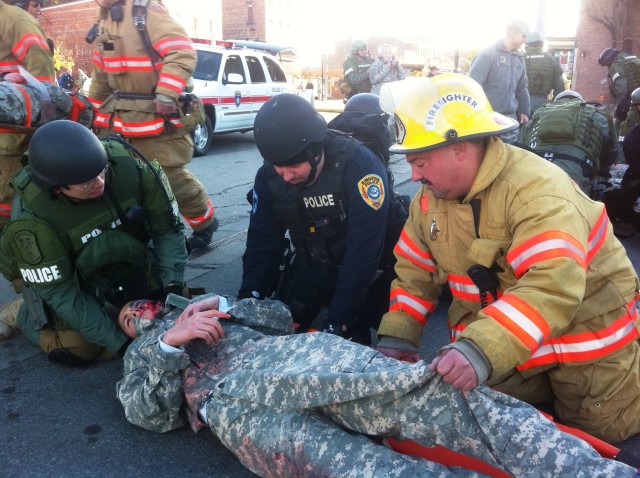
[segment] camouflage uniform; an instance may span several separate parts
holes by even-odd
[[[287,334],[292,331],[290,314],[279,302],[243,299],[229,311],[239,322],[223,321],[225,339],[212,347],[199,340],[187,344],[184,350],[174,353],[161,352],[158,339],[178,313],[170,313],[164,326],[134,341],[125,357],[124,377],[117,385],[117,393],[129,421],[148,430],[166,432],[184,424],[180,411],[184,404],[194,430],[204,424],[197,419],[197,412],[205,413],[208,426],[248,469],[262,476],[418,477],[423,476],[481,476],[468,470],[448,467],[396,453],[363,435],[413,439],[426,446],[441,445],[481,459],[515,476],[635,477],[636,470],[618,462],[603,459],[583,441],[559,431],[530,406],[482,386],[466,394],[455,391],[429,370],[424,362],[410,364],[385,357],[374,350],[325,333],[270,336],[256,330],[268,323],[272,333]]]

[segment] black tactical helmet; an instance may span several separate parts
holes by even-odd
[[[352,41],[352,52],[356,52],[358,50],[368,50],[368,47],[367,42],[361,39],[357,39]]]
[[[351,111],[355,112],[377,114],[381,115],[386,114],[380,106],[380,97],[371,93],[360,93],[351,97],[347,102],[344,108],[345,112]]]
[[[610,66],[621,51],[615,48],[610,47],[603,50],[598,60],[599,65],[604,66]]]
[[[27,10],[29,4],[29,0],[11,0],[10,4],[16,6],[25,10]],[[41,8],[43,7],[43,0],[34,0],[39,3]]]
[[[306,150],[314,143],[322,143],[327,133],[327,123],[308,101],[302,97],[293,94],[283,93],[273,97],[264,104],[257,113],[254,124],[254,139],[259,152],[265,160],[277,165],[294,164],[305,161],[309,158],[300,154]]]
[[[106,151],[101,142],[89,129],[75,122],[67,120],[58,120],[47,123],[36,130],[30,142],[28,154],[32,181],[40,188],[49,191],[56,187],[83,183],[96,177],[103,171],[107,164],[108,157]]]
[[[637,88],[633,90],[631,94],[631,103],[634,105],[639,105],[640,103],[640,88]]]

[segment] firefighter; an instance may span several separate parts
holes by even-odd
[[[184,29],[169,14],[160,2],[151,0],[146,7],[138,6],[132,9],[133,0],[100,0],[100,22],[93,59],[94,67],[89,95],[96,111],[94,126],[100,135],[112,132],[119,133],[150,159],[156,159],[161,164],[177,200],[180,213],[194,232],[188,241],[193,250],[209,245],[218,223],[214,216],[214,207],[204,187],[187,168],[193,153],[193,142],[181,119],[181,110],[178,100],[193,72],[196,62],[196,52]]]
[[[239,297],[269,297],[279,280],[278,267],[281,263],[284,235],[288,232],[296,252],[295,259],[288,272],[290,286],[275,296],[289,305],[299,331],[308,330],[321,310],[328,307],[326,319],[314,327],[367,344],[371,343],[371,328],[377,328],[381,315],[386,311],[389,285],[393,277],[393,264],[384,263],[383,257],[393,258],[391,254],[385,254],[385,238],[390,214],[389,186],[385,164],[369,149],[349,135],[329,130],[325,121],[307,101],[297,95],[281,94],[267,101],[259,111],[255,120],[254,133],[256,144],[266,163],[256,173],[246,248],[243,258],[243,277]]]
[[[0,271],[22,295],[17,317],[2,313],[0,319],[9,325],[12,318],[25,336],[44,350],[51,361],[68,365],[85,365],[99,357],[111,357],[124,350],[127,339],[107,313],[109,304],[117,308],[133,298],[146,297],[162,300],[170,292],[181,294],[185,288],[184,271],[187,256],[183,227],[177,216],[177,205],[158,162],[147,164],[135,159],[124,145],[116,141],[101,141],[86,127],[67,119],[47,123],[35,132],[29,148],[29,165],[13,178],[12,185],[18,193],[11,220],[0,237]]]
[[[46,35],[33,17],[20,6],[7,5],[0,0],[0,30],[2,34],[0,38],[0,77],[13,73],[18,73],[21,66],[38,80],[55,84],[55,72],[52,53],[47,43]],[[11,177],[22,167],[20,160],[29,143],[30,136],[24,132],[17,132],[13,129],[0,126],[0,231],[9,220],[11,212],[11,203],[15,194],[9,183]]]
[[[409,218],[395,249],[397,278],[392,285],[390,307],[378,330],[380,351],[395,358],[416,359],[424,324],[436,307],[441,288],[448,283],[454,298],[447,315],[452,341],[429,365],[456,389],[469,390],[482,383],[533,404],[552,403],[559,419],[609,442],[618,442],[640,431],[640,352],[636,298],[640,282],[622,244],[617,240],[603,204],[590,200],[567,175],[558,174],[558,168],[529,151],[503,143],[497,136],[517,127],[517,122],[493,111],[480,85],[466,75],[446,74],[405,84],[389,84],[382,90],[381,105],[395,114],[399,136],[391,152],[406,154],[413,180],[423,184],[411,204]]]

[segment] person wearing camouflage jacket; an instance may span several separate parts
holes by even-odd
[[[55,83],[55,72],[52,53],[48,46],[45,33],[31,15],[21,8],[0,2],[0,63],[0,79],[9,73],[19,74],[19,67],[23,68],[38,80],[49,83]],[[10,179],[22,166],[20,160],[27,148],[30,136],[24,132],[19,132],[15,129],[0,125],[0,231],[10,219],[11,206],[15,193],[9,183]],[[10,110],[16,107],[3,97],[6,108]]]
[[[100,134],[119,133],[151,160],[156,159],[162,166],[177,200],[180,213],[195,232],[188,242],[194,250],[208,245],[216,225],[214,218],[214,207],[204,187],[187,168],[193,153],[193,142],[183,123],[184,116],[178,100],[193,72],[196,62],[196,54],[192,43],[182,26],[174,20],[160,2],[151,0],[145,8],[137,7],[136,19],[145,18],[142,34],[133,19],[132,1],[101,0],[99,31],[93,56],[93,71],[89,97],[95,109],[94,127]]]
[[[298,476],[374,477],[483,476],[470,471],[396,453],[368,437],[388,437],[413,439],[426,446],[441,445],[478,458],[514,476],[635,477],[636,470],[623,464],[602,458],[582,440],[559,431],[533,408],[517,400],[482,386],[464,394],[453,389],[428,369],[424,362],[412,364],[388,358],[372,349],[327,333],[294,334],[289,310],[279,301],[247,299],[220,305],[228,314],[209,309],[218,306],[216,296],[191,304],[178,318],[179,310],[171,311],[160,321],[138,320],[153,317],[158,308],[138,300],[121,311],[120,324],[133,327],[135,335],[152,328],[131,344],[124,358],[124,377],[117,383],[117,395],[130,422],[151,431],[166,432],[184,425],[183,408],[195,431],[206,423],[227,448],[252,472],[269,477]]]

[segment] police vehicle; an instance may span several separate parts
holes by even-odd
[[[192,134],[194,142],[194,156],[200,156],[206,154],[211,145],[213,133],[246,132],[252,129],[256,113],[265,102],[275,95],[292,91],[279,58],[271,54],[277,52],[279,47],[262,42],[218,41],[214,44],[194,39],[197,56],[197,64],[193,75],[194,81],[194,93],[202,99],[206,113],[204,122],[197,125]],[[249,48],[254,45],[265,49]],[[288,49],[295,54],[296,50]]]

